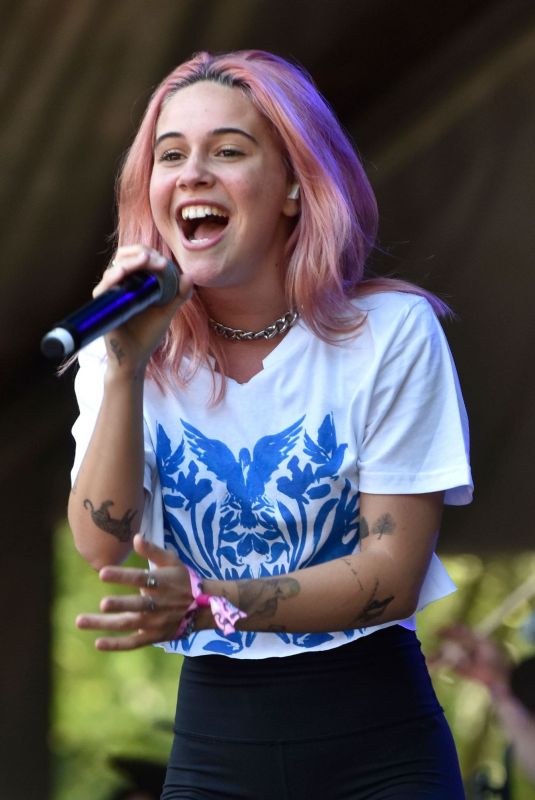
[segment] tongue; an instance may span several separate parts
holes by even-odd
[[[192,239],[195,240],[212,238],[220,232],[224,224],[208,220],[202,220],[197,226],[193,235]]]

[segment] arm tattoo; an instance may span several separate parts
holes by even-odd
[[[357,617],[351,621],[351,627],[367,627],[375,623],[395,597],[392,595],[382,599],[378,598],[377,595],[379,585],[379,581],[376,579],[375,585],[369,599],[364,608]]]
[[[379,540],[385,534],[391,534],[394,532],[396,525],[394,520],[390,513],[385,513],[378,518],[375,522],[372,529],[372,533],[378,534]]]
[[[396,524],[391,514],[387,512],[381,515],[373,524],[371,530],[365,517],[361,516],[360,519],[360,538],[361,540],[367,537],[371,534],[377,534],[380,540],[384,534],[392,534],[396,528]]]
[[[293,578],[281,576],[279,577],[254,580],[245,580],[237,581],[238,593],[238,607],[248,613],[249,617],[268,618],[273,617],[277,612],[279,601],[287,599],[297,595],[300,590],[299,582]]]
[[[363,585],[358,576],[358,571],[352,566],[351,561],[347,558],[342,558],[342,562],[346,564],[347,565],[349,569],[356,578],[361,590],[365,590],[364,589]]]
[[[93,504],[90,499],[85,499],[83,504],[85,508],[90,510],[91,517],[95,525],[102,530],[109,533],[122,542],[129,541],[132,537],[132,522],[137,513],[137,510],[128,509],[120,520],[111,518],[108,508],[114,504],[112,500],[107,500],[102,503],[99,509],[95,509]]]
[[[115,338],[110,339],[110,346],[112,351],[116,358],[119,365],[120,365],[125,355],[121,347],[119,341]]]

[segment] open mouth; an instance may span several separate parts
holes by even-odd
[[[216,206],[204,205],[192,205],[185,206],[181,209],[178,221],[181,229],[186,239],[191,242],[206,242],[217,237],[221,233],[228,223],[228,214],[220,208]]]

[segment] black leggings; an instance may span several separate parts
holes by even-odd
[[[395,625],[332,651],[253,661],[237,660],[214,655],[184,659],[180,683],[174,741],[161,800],[416,800],[462,800],[464,796],[454,742],[435,696],[415,634]]]

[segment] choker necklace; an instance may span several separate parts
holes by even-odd
[[[262,339],[269,340],[284,333],[292,327],[296,322],[299,316],[298,312],[294,310],[290,310],[271,324],[256,332],[228,327],[209,318],[209,325],[216,334],[227,339],[237,341],[249,341]]]

